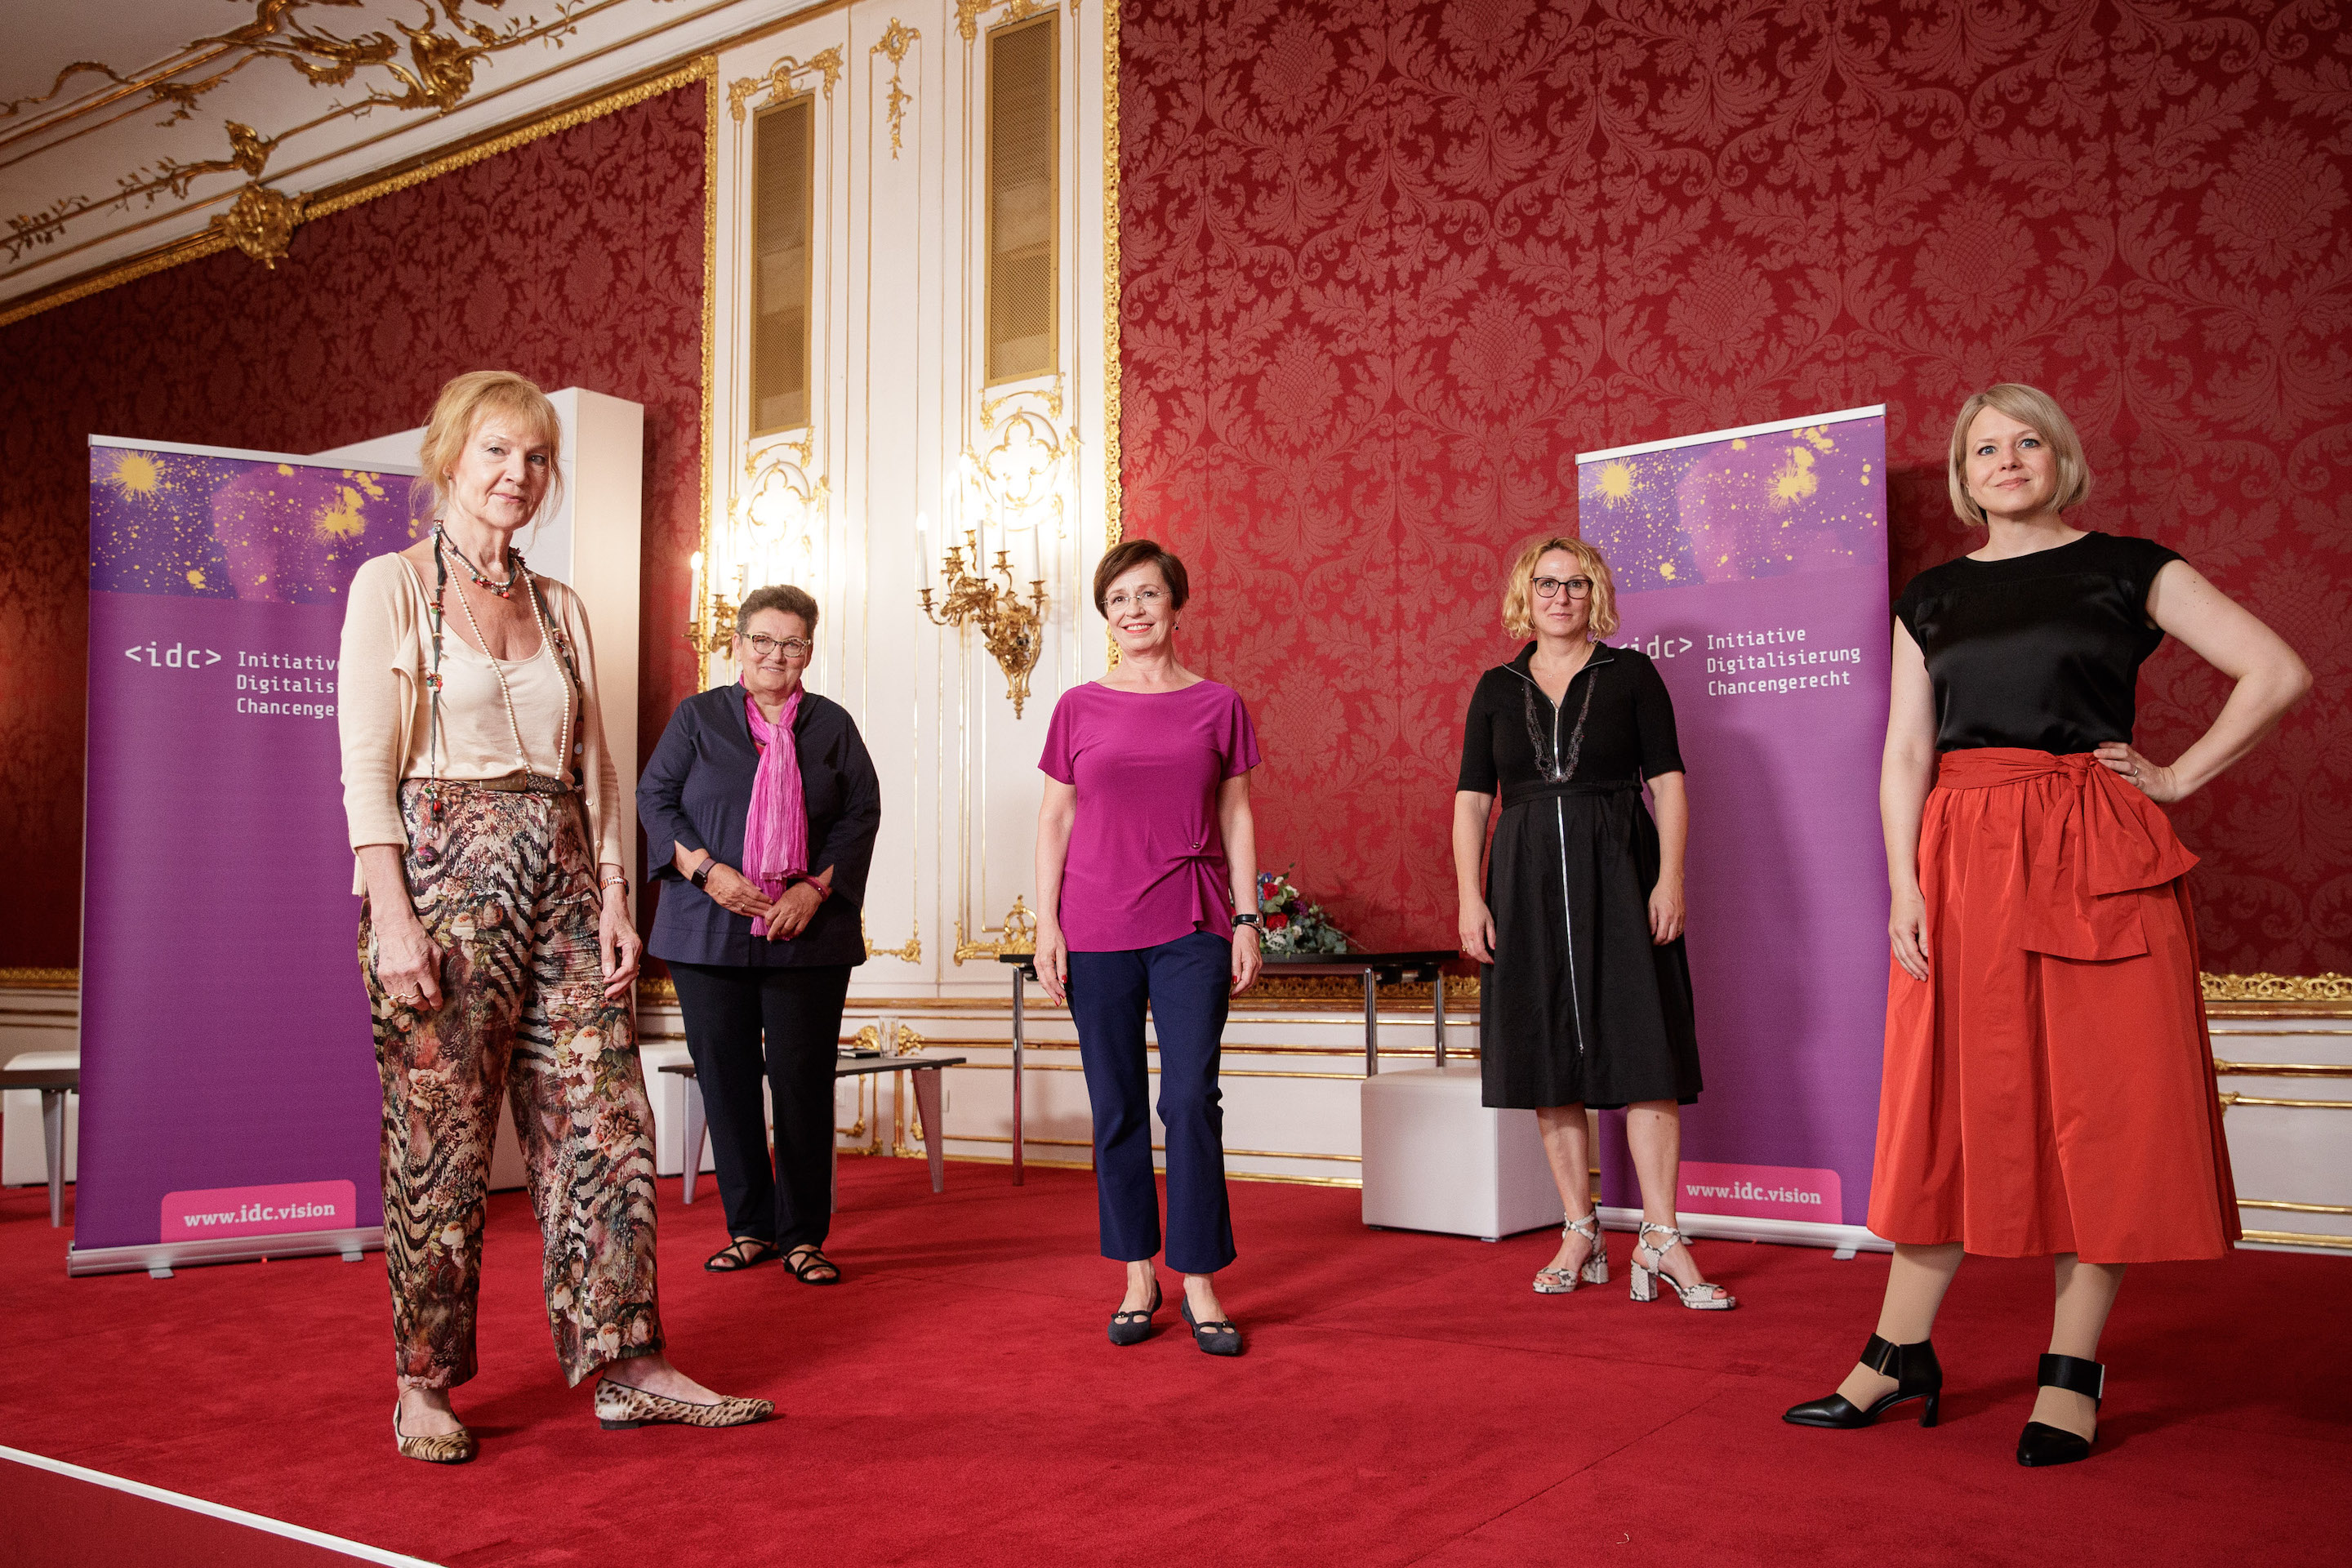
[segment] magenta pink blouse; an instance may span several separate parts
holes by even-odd
[[[1039,766],[1051,777],[1076,789],[1076,810],[1057,911],[1068,947],[1078,952],[1122,951],[1156,946],[1203,929],[1230,941],[1232,908],[1229,870],[1214,808],[1218,784],[1260,763],[1254,728],[1240,695],[1221,682],[1204,679],[1175,692],[1126,693],[1091,682],[1070,689],[1055,704]]]

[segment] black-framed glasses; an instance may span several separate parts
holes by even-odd
[[[1572,577],[1565,580],[1545,576],[1533,579],[1533,587],[1538,596],[1546,599],[1557,597],[1564,589],[1571,600],[1586,599],[1591,594],[1593,584],[1591,578],[1581,576]]]
[[[756,657],[763,659],[779,656],[788,659],[806,658],[813,646],[810,641],[797,637],[776,638],[764,634],[747,634],[744,638]]]

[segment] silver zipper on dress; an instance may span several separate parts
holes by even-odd
[[[1575,1047],[1580,1058],[1586,1053],[1581,1029],[1580,994],[1574,952],[1574,933],[1566,862],[1564,809],[1561,800],[1555,796],[1555,812],[1564,927],[1571,987],[1571,1017],[1576,1035]],[[1545,700],[1552,708],[1552,753],[1556,763],[1559,754],[1558,726],[1568,692],[1564,689],[1560,703],[1551,703],[1547,694]],[[1536,694],[1542,694],[1539,684],[1515,666],[1506,666],[1526,681]],[[1576,673],[1580,676],[1594,668],[1596,660],[1590,656],[1584,667]],[[1589,712],[1591,687],[1587,688],[1585,712]],[[1583,718],[1580,714],[1578,737],[1580,752]],[[1538,756],[1539,775],[1546,772]],[[1568,773],[1561,773],[1562,783]]]

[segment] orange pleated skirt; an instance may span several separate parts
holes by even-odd
[[[2199,955],[2184,875],[2196,863],[2155,803],[2088,755],[1993,747],[1946,753],[1924,813],[1917,859],[1927,917],[1930,979],[1916,982],[1891,961],[1883,1081],[1869,1228],[1887,1240],[1921,1246],[1961,1242],[1969,1252],[2007,1258],[2073,1252],[2097,1264],[2221,1258],[2241,1234],[2199,978]]]

